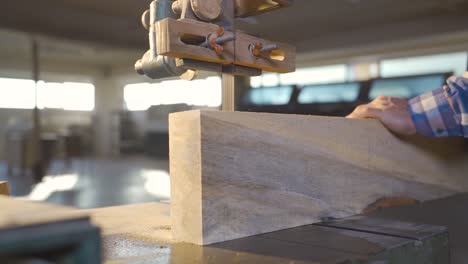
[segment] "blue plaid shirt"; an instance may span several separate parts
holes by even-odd
[[[468,138],[468,72],[462,77],[451,77],[443,87],[428,93],[409,100],[409,108],[418,133],[428,136],[433,137],[463,136]]]

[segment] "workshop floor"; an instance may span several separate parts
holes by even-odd
[[[83,208],[93,208],[168,200],[170,196],[170,186],[167,160],[157,160],[144,157],[132,157],[112,160],[100,160],[90,159],[74,160],[68,165],[63,161],[54,161],[43,180],[35,185],[31,175],[20,175],[8,176],[5,163],[0,164],[0,181],[5,180],[10,182],[12,195],[16,197],[24,197],[35,200]]]

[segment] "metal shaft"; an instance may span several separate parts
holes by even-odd
[[[215,43],[218,45],[222,45],[230,41],[231,41],[235,40],[235,36],[233,35],[229,36],[222,36],[215,39]],[[211,45],[209,43],[209,38],[200,46],[207,48],[211,47]]]
[[[215,42],[216,44],[221,45],[226,43],[230,41],[234,41],[236,39],[234,35],[229,35],[231,36],[222,36],[216,39]]]
[[[235,99],[235,81],[236,77],[234,75],[226,73],[222,73],[222,111],[226,111],[231,112],[235,111],[236,104]]]
[[[157,51],[156,34],[157,36],[156,22],[166,18],[175,18],[174,14],[171,7],[173,2],[169,0],[155,0],[151,2],[149,12],[150,16],[149,21],[149,34],[150,56],[150,62],[156,59],[158,55]]]
[[[232,74],[226,73],[222,73],[222,111],[236,111],[236,77]],[[223,11],[222,16],[222,26],[224,30],[233,32],[235,37],[235,9],[233,0],[222,0],[222,7]]]
[[[266,52],[270,52],[278,49],[280,47],[276,44],[269,44],[271,45],[267,45],[263,47],[259,50],[261,53]]]
[[[157,1],[153,1],[150,5],[150,12],[149,31],[149,35],[150,57],[150,61],[156,59],[157,55],[156,36],[157,32],[156,32],[157,12]]]
[[[41,124],[40,111],[38,107],[38,85],[40,78],[40,65],[39,48],[38,43],[36,39],[32,39],[31,51],[32,55],[32,75],[35,85],[35,106],[33,110],[33,145],[34,165],[33,172],[34,176],[37,181],[41,180],[44,174],[44,161],[42,157],[41,136]]]

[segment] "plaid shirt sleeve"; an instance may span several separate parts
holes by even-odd
[[[463,136],[468,138],[468,72],[462,77],[451,77],[443,87],[428,93],[409,100],[408,104],[412,118],[418,133],[431,137]]]

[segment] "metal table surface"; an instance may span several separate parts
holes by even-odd
[[[169,205],[151,204],[93,210],[91,212],[96,223],[103,228],[103,241],[105,256],[105,263],[169,263],[173,264],[188,263],[311,263],[319,264],[336,263],[422,263],[449,264],[448,235],[444,228],[439,226],[449,225],[454,230],[464,228],[463,221],[458,221],[459,225],[451,225],[449,218],[437,222],[423,221],[412,221],[411,215],[420,215],[419,210],[437,213],[439,206],[450,212],[451,203],[455,204],[453,215],[461,209],[456,206],[468,201],[468,195],[465,195],[409,207],[387,209],[370,216],[301,227],[236,240],[204,247],[170,241],[170,228]],[[468,241],[468,235],[464,239],[458,236],[451,242],[453,263],[465,263],[461,246]],[[405,223],[397,221],[397,219],[421,224]],[[383,220],[375,220],[377,216]],[[451,232],[450,239],[454,238]],[[426,224],[439,225],[432,226]]]
[[[446,226],[449,230],[451,254],[452,258],[452,264],[468,264],[468,193],[466,193],[443,199],[432,201],[411,206],[388,208],[379,212],[374,213],[373,216],[385,218],[385,219],[396,220],[433,225]]]

